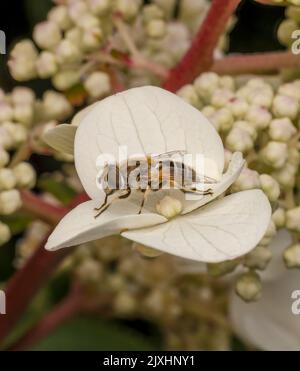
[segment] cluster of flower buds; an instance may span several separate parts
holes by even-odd
[[[290,6],[286,7],[285,11],[285,15],[286,17],[280,24],[277,31],[277,35],[278,39],[282,45],[283,45],[290,48],[293,43],[294,43],[295,39],[293,36],[294,31],[295,31],[300,29],[300,6],[299,8],[300,2],[297,4],[295,0],[295,5],[299,6]]]
[[[115,89],[116,81],[120,80],[129,87],[157,82],[157,78],[164,77],[167,69],[175,65],[189,47],[193,35],[203,20],[209,7],[209,2],[205,0],[181,0],[179,8],[174,0],[154,0],[147,4],[143,4],[142,0],[67,0],[58,2],[49,12],[46,20],[36,25],[33,32],[33,40],[27,39],[17,43],[11,52],[9,65],[12,76],[19,81],[26,81],[34,78],[51,79],[54,87],[60,91],[69,91],[75,87],[79,89],[83,96],[92,101],[107,96]],[[219,49],[226,48],[226,33],[220,42]]]
[[[41,123],[46,123],[50,120],[62,120],[67,117],[72,113],[72,107],[62,94],[50,91],[46,92],[41,100],[38,100],[31,89],[23,87],[16,87],[11,93],[7,94],[0,89],[0,218],[12,214],[18,210],[22,205],[20,193],[20,189],[29,189],[34,187],[36,182],[36,174],[34,168],[27,160],[27,154],[33,150],[35,145],[32,134]],[[9,228],[2,222],[0,222],[0,246],[9,240],[11,236]]]
[[[247,165],[231,188],[231,192],[259,188],[263,190],[274,207],[274,211],[270,225],[265,235],[257,247],[241,261],[244,266],[252,271],[237,282],[237,291],[246,301],[258,299],[260,286],[259,277],[253,270],[264,270],[272,258],[272,254],[268,246],[278,229],[285,228],[295,235],[296,242],[300,234],[300,212],[298,196],[299,186],[299,166],[300,162],[299,145],[300,99],[300,80],[286,83],[281,82],[275,86],[261,78],[251,78],[243,84],[229,76],[219,76],[213,72],[201,74],[192,84],[184,86],[178,93],[185,100],[202,111],[215,126],[223,138],[226,149],[226,163],[230,160],[231,152],[241,151],[247,159]],[[284,257],[287,267],[299,266],[299,248],[297,242],[285,252]],[[228,273],[226,262],[218,266],[218,271]]]

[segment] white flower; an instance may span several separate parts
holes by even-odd
[[[224,150],[221,139],[214,128],[201,113],[175,95],[156,87],[147,86],[126,91],[107,98],[89,108],[89,112],[83,114],[75,135],[74,154],[76,169],[84,188],[91,200],[78,206],[63,218],[50,237],[45,248],[54,250],[83,243],[119,233],[124,237],[149,247],[178,256],[198,261],[215,262],[230,260],[245,254],[255,247],[265,233],[271,218],[271,208],[266,196],[259,190],[250,190],[238,193],[216,200],[218,196],[222,195],[238,177],[245,163],[240,153],[233,154],[228,170],[223,175],[224,163]],[[141,192],[133,190],[130,197],[116,200],[96,219],[94,208],[103,203],[104,193],[97,187],[96,180],[99,170],[96,165],[97,158],[104,153],[118,158],[119,147],[126,144],[128,157],[138,154],[157,154],[175,150],[182,150],[194,156],[200,154],[206,159],[205,176],[213,176],[218,181],[210,185],[213,193],[196,199],[186,199],[180,190],[163,190],[156,192],[151,192],[145,203],[142,214],[138,214],[143,197]],[[182,207],[181,214],[169,220],[156,212],[156,205],[167,194],[180,200]]]
[[[292,306],[296,298],[292,299],[292,294],[295,290],[299,290],[299,285],[300,275],[299,271],[287,271],[284,266],[282,255],[283,250],[292,243],[292,239],[289,233],[285,230],[281,230],[270,245],[270,249],[274,254],[267,271],[262,273],[263,289],[263,293],[261,298],[258,302],[249,304],[244,302],[234,294],[231,296],[230,315],[234,329],[237,335],[246,342],[259,349],[270,351],[299,351],[300,347],[300,326],[299,315],[292,313]]]

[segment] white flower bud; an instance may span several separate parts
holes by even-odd
[[[15,45],[11,53],[10,58],[8,65],[10,69],[10,72],[14,79],[18,81],[24,81],[29,80],[36,77],[37,71],[36,73],[36,68],[35,64],[38,57],[38,52],[31,40],[23,40]]]
[[[250,90],[247,98],[249,103],[253,105],[259,106],[267,108],[270,108],[272,104],[274,94],[272,90],[268,86],[267,88],[263,87],[259,87],[252,90]]]
[[[71,114],[73,110],[71,105],[64,95],[61,94],[53,91],[46,91],[43,97],[43,107],[46,114],[49,118],[49,120],[53,119],[62,120],[67,117]]]
[[[163,19],[164,17],[164,13],[162,9],[163,8],[161,8],[155,4],[144,5],[142,12],[143,10],[143,22],[147,23],[154,19]]]
[[[52,49],[56,46],[57,46],[60,41],[62,37],[61,31],[60,30],[56,23],[55,23],[51,21],[45,21],[36,25],[33,32],[33,38],[37,45],[42,49]]]
[[[244,118],[248,111],[249,107],[249,105],[245,99],[236,97],[237,98],[233,98],[228,104],[228,107],[231,111],[234,116],[238,119],[240,119]]]
[[[74,23],[76,23],[80,17],[84,14],[88,13],[88,7],[85,1],[81,0],[77,0],[79,1],[72,1],[68,6],[68,12],[70,17]]]
[[[243,169],[237,180],[234,182],[231,188],[232,192],[236,192],[246,190],[260,188],[261,184],[260,183],[260,178],[258,172],[254,170],[252,170],[248,168],[243,168]]]
[[[216,89],[218,90],[214,91],[211,97],[211,104],[216,107],[219,108],[223,108],[221,107],[227,106],[234,97],[234,95],[232,91],[227,89]]]
[[[10,190],[1,192],[0,195],[0,214],[5,215],[9,215],[13,213],[19,209],[21,207],[22,203],[19,191],[15,190]]]
[[[149,37],[156,38],[161,38],[165,36],[167,31],[167,29],[165,21],[160,19],[154,19],[150,21],[149,21],[146,26],[146,33]]]
[[[254,269],[265,270],[272,257],[272,251],[268,248],[265,246],[258,245],[257,247],[248,254],[246,256],[244,265],[249,268]]]
[[[179,96],[187,102],[195,107],[200,108],[201,106],[201,104],[199,98],[193,85],[189,84],[184,86],[179,90],[177,91],[177,95]]]
[[[7,103],[2,101],[1,103],[0,101],[0,122],[11,121],[13,118],[13,108]]]
[[[71,70],[67,69],[69,70],[64,70],[54,75],[52,79],[53,86],[58,90],[63,91],[67,90],[77,84],[80,80],[80,75],[78,70]]]
[[[30,164],[25,162],[21,162],[13,168],[13,172],[16,179],[16,183],[18,187],[23,188],[29,188],[27,189],[33,188],[36,182],[36,173],[34,169]]]
[[[227,108],[225,107],[220,109],[210,118],[210,119],[217,129],[218,130],[223,131],[227,131],[231,129],[234,121],[231,111]]]
[[[218,87],[219,81],[219,77],[216,73],[210,72],[206,73],[204,73],[197,78],[194,82],[194,84],[196,91],[200,98],[207,102],[209,101],[212,94]]]
[[[10,240],[11,236],[11,232],[8,226],[5,224],[1,222],[0,223],[0,246],[4,245],[6,243]]]
[[[5,191],[13,189],[16,185],[16,179],[14,174],[12,170],[7,168],[2,168],[4,169],[0,169],[0,191]]]
[[[136,17],[138,14],[141,3],[141,1],[139,0],[116,0],[115,7],[115,11],[116,11],[121,13],[123,18],[127,21],[129,21]]]
[[[300,162],[300,154],[297,148],[298,147],[290,146],[289,145],[288,152],[288,162],[296,168],[299,166]]]
[[[98,71],[100,72],[95,72],[93,73],[85,80],[84,85],[85,88],[91,97],[95,98],[99,98],[104,96],[110,93],[111,89],[110,78],[108,74]]]
[[[10,158],[9,154],[5,149],[0,146],[0,169],[6,166],[9,162]],[[1,129],[0,131],[0,136],[1,134]],[[1,143],[1,138],[0,141]]]
[[[88,4],[89,8],[92,12],[94,14],[97,16],[102,16],[106,14],[110,10],[111,6],[112,5],[110,0],[88,0]]]
[[[241,298],[242,299],[247,302],[257,301],[261,297],[262,287],[261,281],[260,278],[257,273],[253,272],[248,272],[240,276],[236,283],[236,292]]]
[[[35,96],[34,92],[30,89],[25,87],[17,87],[13,89],[11,96],[12,103],[15,105],[22,104],[26,104],[33,105],[35,100]]]
[[[286,163],[288,155],[288,148],[286,143],[279,142],[273,141],[271,141],[261,150],[260,155],[264,163],[275,168],[281,168]]]
[[[223,276],[227,274],[232,273],[236,268],[238,264],[239,264],[237,260],[229,260],[227,261],[226,261],[218,263],[208,263],[207,266],[207,273],[212,276],[217,277]]]
[[[233,91],[235,90],[235,83],[234,78],[228,75],[224,75],[226,76],[220,76],[219,81],[219,86],[222,88],[227,89]]]
[[[268,246],[276,234],[276,226],[273,220],[274,219],[271,219],[267,229],[263,237],[259,243],[260,245],[264,246]]]
[[[165,196],[164,198],[157,203],[156,208],[157,212],[162,215],[168,219],[172,218],[181,213],[182,209],[182,205],[180,201],[176,199],[169,196]]]
[[[297,131],[296,129],[289,118],[283,118],[281,119],[276,119],[271,121],[269,128],[269,134],[271,138],[272,139],[276,141],[281,141],[285,142],[290,140],[296,133]]]
[[[293,32],[298,29],[298,23],[291,19],[285,19],[285,20],[281,22],[279,27],[277,31],[277,37],[281,44],[286,45],[288,46],[292,44],[293,41],[292,36],[291,38]]]
[[[285,211],[283,208],[278,208],[272,215],[272,219],[277,229],[283,228],[284,227],[286,222]]]
[[[36,63],[37,72],[39,77],[45,79],[43,78],[48,78],[52,76],[56,73],[58,69],[56,56],[52,53],[47,51],[43,51],[40,55]]]
[[[246,115],[245,119],[253,124],[257,129],[261,129],[262,130],[267,128],[272,118],[271,114],[270,113],[266,108],[254,105],[251,105]]]
[[[287,268],[300,268],[300,244],[298,243],[296,243],[286,248],[283,254],[284,261]]]
[[[100,20],[96,17],[89,13],[84,13],[86,14],[83,14],[78,18],[76,22],[77,26],[83,29],[84,30],[88,30],[94,28],[99,28],[101,25]]]
[[[2,124],[0,127],[0,147],[4,149],[4,150],[8,150],[12,149],[14,143],[13,138],[10,132]]]
[[[77,62],[81,59],[81,53],[77,46],[67,39],[63,39],[59,44],[56,49],[56,54],[57,60],[59,64],[71,64]]]
[[[264,191],[271,202],[273,202],[277,201],[280,195],[280,187],[277,181],[271,176],[267,174],[261,174],[260,177],[260,182],[262,190]]]
[[[273,114],[277,117],[281,118],[282,117],[287,117],[291,119],[291,120],[295,120],[298,114],[299,110],[299,103],[297,99],[293,97],[284,95],[277,95],[274,99],[272,107]]]
[[[80,28],[76,27],[73,28],[69,30],[65,33],[65,39],[71,41],[73,44],[78,46],[79,47],[80,47],[82,40],[82,32],[83,32]]]
[[[19,104],[15,105],[14,110],[14,120],[18,122],[23,124],[28,127],[29,126],[33,123],[34,113],[33,106],[29,104],[23,103],[21,104]]]
[[[281,85],[278,90],[278,94],[292,97],[298,100],[300,100],[300,86],[297,86],[297,84],[291,83],[287,83],[282,85]]]
[[[286,228],[296,232],[300,232],[300,207],[295,207],[297,208],[290,209],[286,211]]]
[[[289,163],[286,163],[285,166],[278,170],[272,173],[272,175],[279,183],[282,188],[290,188],[294,187],[296,180],[296,176],[297,168],[293,165]]]
[[[26,128],[23,125],[9,122],[5,122],[2,126],[9,134],[12,140],[12,144],[11,147],[14,148],[18,147],[18,146],[26,141],[28,137],[28,133]]]
[[[86,258],[88,259],[83,260],[79,266],[77,268],[75,273],[79,280],[84,283],[87,284],[94,283],[98,284],[103,278],[103,268],[100,262],[91,258]]]
[[[101,45],[103,41],[103,34],[102,29],[98,27],[96,28],[89,29],[85,31],[84,32],[82,36],[82,46],[86,51],[90,51],[98,49]]]
[[[113,307],[117,314],[122,315],[127,315],[131,314],[136,310],[138,303],[132,294],[128,291],[121,291],[121,292],[117,294],[115,298]]]
[[[248,131],[242,128],[238,127],[233,127],[227,136],[225,142],[226,143],[226,147],[233,152],[238,151],[240,151],[244,153],[247,152],[253,148],[254,143],[252,138]]]
[[[138,243],[133,243],[133,244],[132,248],[143,256],[150,258],[154,258],[162,255],[164,253],[160,251]]]
[[[64,31],[68,29],[72,26],[72,21],[70,17],[69,16],[68,8],[67,7],[63,5],[58,5],[60,6],[53,7],[48,14],[48,20],[53,22],[57,24],[60,29]]]
[[[216,110],[216,108],[212,106],[205,106],[205,107],[201,109],[202,114],[208,118],[209,119],[215,114]]]
[[[244,130],[248,132],[253,140],[254,142],[257,138],[257,131],[254,126],[250,124],[250,123],[246,121],[240,120],[241,121],[236,121],[233,126]]]

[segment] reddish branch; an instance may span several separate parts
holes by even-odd
[[[179,64],[170,71],[168,78],[164,82],[163,87],[168,90],[174,92],[197,77],[200,73],[209,70],[213,62],[213,54],[220,37],[225,29],[229,19],[236,9],[241,0],[213,0],[213,1],[207,16],[199,30],[195,36],[191,46]]]
[[[281,52],[270,52],[254,54],[249,54],[233,55],[225,57],[219,60],[216,60],[212,66],[211,70],[216,72],[220,74],[237,74],[267,72],[277,71],[278,69],[300,67],[300,55],[295,55],[290,52],[285,51]]]

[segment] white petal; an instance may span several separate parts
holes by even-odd
[[[274,351],[300,351],[300,320],[299,315],[292,314],[292,303],[296,300],[291,298],[291,295],[294,290],[299,290],[300,275],[300,271],[290,272],[286,271],[285,275],[278,280],[273,282],[265,283],[263,287],[263,294],[261,299],[255,303],[245,303],[233,293],[231,299],[230,314],[234,329],[238,336],[247,343],[251,344],[261,350]]]
[[[212,195],[208,195],[199,197],[198,195],[194,196],[186,193],[183,203],[184,203],[183,215],[202,206],[213,200],[219,196],[227,190],[236,180],[239,176],[244,166],[245,162],[240,152],[233,153],[233,155],[227,170],[225,174],[224,174],[219,182],[215,184],[207,184],[205,188],[211,188],[213,193]],[[190,199],[189,201],[188,196]]]
[[[166,222],[165,218],[157,214],[148,213],[148,214],[137,215],[139,208],[139,202],[132,201],[132,197],[130,197],[131,200],[125,199],[116,201],[104,212],[97,218],[94,217],[96,213],[94,207],[101,206],[93,201],[89,201],[81,204],[66,215],[61,221],[50,236],[45,247],[49,250],[56,250],[62,248],[76,245],[101,238],[118,233],[129,228],[138,228],[155,225],[161,223]]]
[[[74,155],[74,141],[77,127],[69,124],[61,124],[54,128],[47,131],[43,136],[43,141],[51,147],[60,152]]]
[[[83,186],[90,197],[94,199],[98,197],[99,191],[96,185],[97,168],[96,163],[98,156],[104,153],[112,155],[118,162],[120,146],[127,146],[127,156],[142,154],[158,154],[174,150],[184,150],[193,155],[200,154],[216,163],[221,175],[223,171],[224,161],[224,151],[222,142],[214,127],[209,122],[198,110],[191,106],[175,95],[157,87],[147,86],[128,90],[105,99],[98,103],[92,111],[86,115],[78,128],[75,139],[75,165]]]
[[[153,227],[127,231],[122,233],[123,236],[142,244],[149,246],[174,255],[194,260],[205,262],[218,262],[232,259],[245,254],[255,247],[265,233],[271,217],[271,208],[268,199],[261,190],[251,190],[233,194],[209,204],[188,214],[177,217],[164,224]]]

